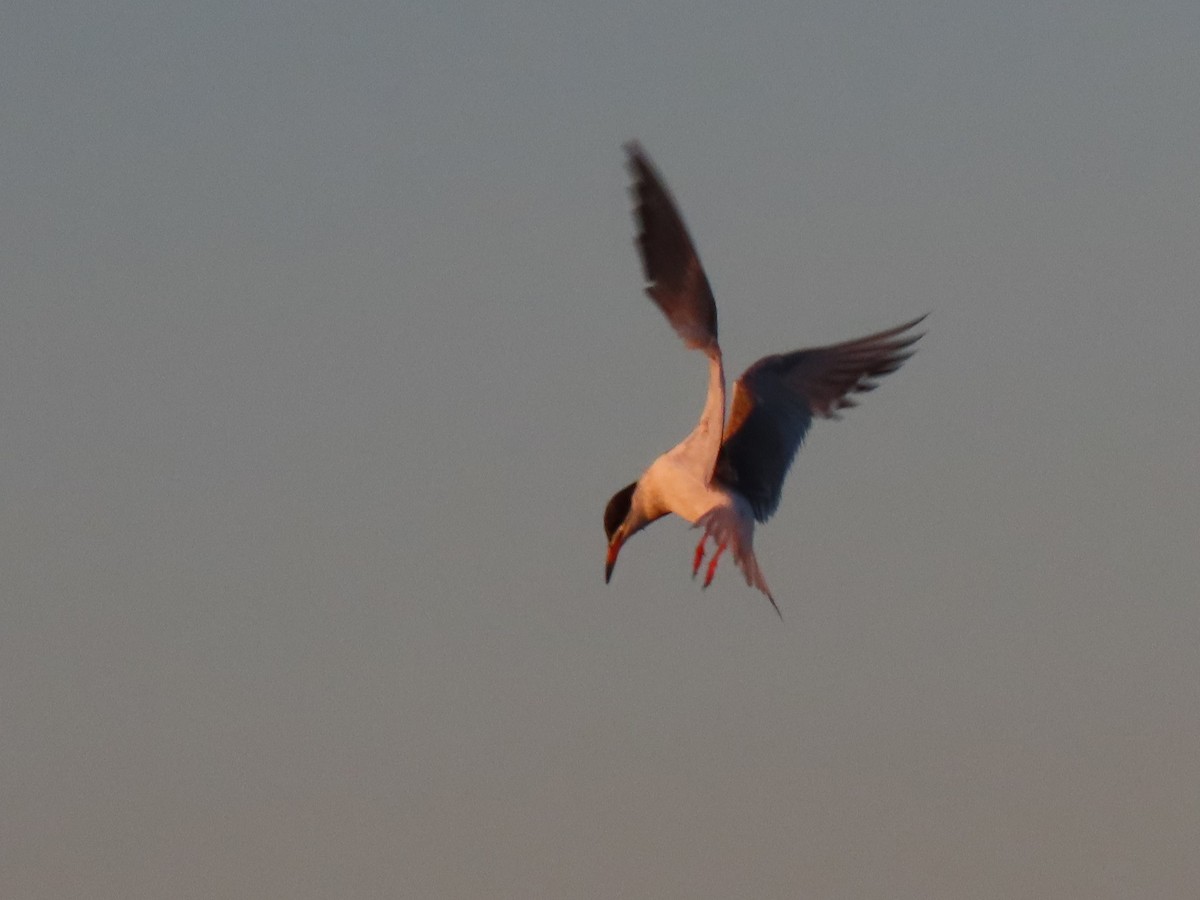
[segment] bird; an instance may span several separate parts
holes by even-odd
[[[751,365],[734,383],[728,417],[723,357],[718,338],[717,309],[711,286],[675,201],[655,165],[638,141],[624,145],[631,185],[638,250],[645,279],[645,291],[687,348],[703,352],[708,368],[707,394],[698,424],[680,443],[654,460],[638,479],[614,493],[603,512],[607,544],[605,583],[610,583],[619,553],[629,538],[660,518],[674,513],[703,532],[692,559],[693,580],[704,562],[708,541],[714,544],[702,584],[706,589],[712,582],[722,555],[729,549],[748,585],[764,593],[781,619],[782,614],[756,558],[753,546],[755,524],[765,524],[779,507],[784,480],[815,418],[840,419],[840,412],[857,405],[851,394],[871,392],[881,377],[896,371],[915,351],[912,345],[924,335],[913,331],[927,314],[886,330],[846,342],[766,356]]]

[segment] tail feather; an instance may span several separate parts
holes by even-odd
[[[725,545],[732,551],[736,563],[742,571],[748,585],[761,591],[768,599],[781,619],[782,614],[765,580],[754,553],[752,545],[754,522],[748,507],[745,515],[740,515],[734,506],[720,505],[706,512],[696,523],[696,527],[702,527],[707,537],[711,538],[719,545]]]

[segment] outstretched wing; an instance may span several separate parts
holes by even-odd
[[[626,145],[638,231],[636,242],[640,254],[647,283],[646,292],[664,314],[672,326],[689,348],[706,349],[717,344],[717,313],[713,294],[690,237],[670,194],[649,158],[639,144],[633,142]]]
[[[875,380],[896,370],[914,351],[907,349],[923,335],[906,333],[926,317],[922,316],[897,327],[845,343],[766,357],[753,364],[735,383],[730,416],[715,473],[716,480],[747,498],[758,522],[765,522],[779,506],[783,481],[814,417],[839,418],[838,411],[857,405],[848,395],[875,389]]]

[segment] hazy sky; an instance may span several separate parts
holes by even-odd
[[[1197,3],[316,3],[81,0],[7,4],[0,21],[0,893],[6,898],[1081,898],[1184,898],[1200,883],[1200,13]],[[791,475],[780,512],[755,542],[785,621],[727,565],[706,593],[688,578],[695,533],[669,520],[632,539],[606,588],[601,513],[608,497],[693,426],[706,375],[642,294],[620,144],[636,136],[654,157],[678,198],[714,284],[731,375],[766,353],[851,338],[931,312],[919,354],[840,423],[818,422]]]

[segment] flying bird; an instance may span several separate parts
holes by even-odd
[[[631,536],[672,512],[704,531],[693,556],[693,579],[704,562],[707,542],[714,542],[702,586],[710,586],[723,552],[730,550],[747,583],[765,594],[778,614],[782,615],[754,555],[753,538],[755,523],[765,523],[779,507],[784,478],[815,417],[839,419],[839,411],[857,405],[850,395],[874,390],[876,379],[895,371],[914,352],[910,347],[923,335],[911,331],[925,316],[868,336],[838,344],[767,356],[751,365],[734,384],[731,407],[726,421],[726,387],[714,296],[684,222],[665,183],[641,146],[634,141],[625,147],[632,184],[638,248],[650,297],[688,348],[702,351],[707,359],[709,387],[697,427],[675,447],[657,458],[638,479],[613,495],[604,512],[604,524],[608,542],[604,581],[609,582],[620,550]]]

